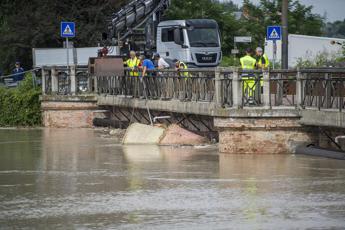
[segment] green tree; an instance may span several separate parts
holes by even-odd
[[[325,27],[325,31],[324,31],[326,36],[331,37],[341,38],[345,38],[345,20],[341,21],[336,21],[332,23],[327,23]]]
[[[277,25],[281,24],[281,14],[282,0],[260,0],[260,3],[257,5],[252,4],[249,0],[244,0],[243,7],[243,17],[241,20],[241,25],[244,25],[239,32],[242,33],[246,33],[252,35],[254,42],[255,43],[263,45],[265,38],[266,30],[267,26],[272,25]],[[289,0],[289,13],[288,17],[289,25],[289,33],[298,34],[321,36],[323,32],[324,19],[320,15],[312,13],[312,6],[306,6],[302,4],[297,0]]]
[[[37,47],[62,47],[63,39],[60,38],[60,22],[64,20],[76,22],[77,37],[73,41],[76,46],[95,46],[100,39],[101,33],[107,30],[107,21],[113,11],[127,0],[76,0],[72,1],[64,0],[0,0],[0,69],[11,70],[15,61],[20,60],[26,68],[32,67],[32,48]]]
[[[19,59],[28,70],[32,65],[32,47],[61,47],[63,42],[60,36],[60,22],[64,20],[76,22],[77,37],[73,41],[76,47],[96,45],[100,40],[101,32],[106,31],[111,13],[130,0],[77,0],[73,1],[63,0],[0,0],[0,69],[10,71],[14,62]],[[211,18],[218,22],[222,37],[222,46],[224,55],[229,55],[233,45],[233,37],[237,35],[249,35],[253,37],[253,47],[258,44],[263,45],[267,25],[280,24],[280,16],[281,0],[261,0],[258,5],[254,5],[247,0],[245,0],[242,10],[244,16],[238,20],[234,13],[241,10],[231,2],[224,3],[214,0],[172,0],[172,4],[166,14],[166,19]],[[323,19],[318,15],[311,13],[312,7],[302,5],[298,0],[290,0],[289,32],[294,33],[312,35],[322,35]]]
[[[208,0],[174,0],[166,15],[167,19],[205,18],[211,18],[217,20],[222,36],[222,46],[224,55],[229,55],[233,45],[233,40],[234,36],[253,36],[252,46],[263,45],[265,40],[266,28],[269,25],[277,25],[281,24],[281,0],[260,0],[259,4],[254,4],[248,0],[243,0],[243,6],[241,10],[243,16],[238,20],[235,19],[234,13],[239,10],[233,3],[222,3],[218,1]],[[317,36],[322,35],[323,22],[323,18],[317,14],[312,14],[312,6],[307,6],[303,5],[297,0],[290,0],[289,7],[289,32],[297,34],[313,35]]]
[[[229,54],[233,46],[233,39],[234,31],[239,30],[240,26],[239,22],[235,18],[233,12],[237,10],[237,7],[231,3],[219,3],[218,1],[208,0],[173,0],[172,4],[168,10],[165,15],[165,19],[169,20],[180,19],[195,19],[200,18],[211,19],[215,19],[218,23],[222,38],[222,49],[225,54]]]

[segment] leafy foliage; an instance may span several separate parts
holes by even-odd
[[[225,56],[222,58],[222,62],[220,64],[221,67],[239,66],[240,65],[240,61],[239,58],[235,58],[232,56]]]
[[[222,38],[222,49],[225,54],[229,54],[233,46],[233,38],[234,32],[240,28],[240,24],[235,18],[233,12],[237,9],[236,6],[230,3],[220,3],[216,1],[208,0],[173,0],[172,4],[165,15],[167,20],[182,19],[194,19],[201,18],[214,19],[218,22],[219,28],[221,32]]]
[[[41,124],[41,110],[39,97],[41,93],[40,88],[33,86],[33,80],[31,74],[27,74],[25,78],[17,88],[9,89],[0,87],[0,126],[32,126]]]
[[[336,21],[332,23],[327,23],[325,29],[325,35],[328,37],[345,38],[345,20],[341,21]]]
[[[60,21],[76,21],[77,36],[73,41],[76,47],[87,46],[94,46],[100,41],[102,32],[107,30],[108,20],[112,12],[129,0],[77,0],[73,1],[63,0],[0,0],[0,69],[9,71],[16,60],[21,61],[26,69],[32,67],[32,47],[61,47],[63,41],[59,34]],[[222,37],[223,55],[230,55],[231,50],[234,46],[233,41],[235,35],[242,36],[249,35],[253,37],[252,46],[263,45],[265,36],[265,29],[267,25],[280,24],[280,16],[281,0],[261,0],[258,5],[252,4],[249,0],[245,0],[242,9],[240,9],[230,1],[202,0],[172,0],[172,4],[166,15],[166,19],[209,18],[215,19],[219,25]],[[318,15],[311,13],[312,7],[303,5],[297,0],[290,0],[289,33],[312,35],[322,35],[323,19]],[[240,10],[243,14],[241,20],[235,17]],[[238,46],[242,51],[246,46],[242,44]]]
[[[253,40],[252,44],[253,48],[257,46],[263,46],[265,39],[267,25],[277,25],[281,24],[281,0],[261,0],[257,6],[248,0],[244,0],[242,10],[230,2],[223,3],[221,2],[210,0],[174,0],[166,15],[167,19],[205,18],[211,18],[217,20],[222,36],[222,46],[224,55],[229,55],[234,44],[233,43],[234,36],[252,36]],[[313,35],[317,36],[322,35],[323,19],[321,16],[312,13],[312,6],[304,6],[297,0],[290,0],[289,7],[289,32],[296,34]],[[238,21],[235,17],[235,12],[242,11],[242,17]]]
[[[315,57],[309,58],[299,58],[297,61],[297,67],[305,68],[322,67],[334,67],[334,66],[338,67],[342,67],[344,60],[345,62],[345,57],[340,54],[336,54],[330,55],[329,53],[325,52],[320,52],[322,53],[318,53]]]
[[[238,32],[243,34],[247,33],[253,36],[254,43],[258,44],[262,46],[264,43],[266,31],[266,27],[270,25],[277,25],[281,24],[281,16],[282,0],[261,0],[258,6],[253,4],[248,0],[244,0],[243,11],[244,16],[241,21],[241,24],[245,26]],[[289,13],[288,17],[289,25],[289,33],[319,36],[322,35],[323,22],[323,18],[319,15],[312,13],[312,6],[307,6],[303,5],[297,0],[289,0]]]
[[[107,21],[114,9],[116,9],[127,0],[76,0],[72,1],[64,0],[0,0],[0,7],[0,69],[8,71],[13,68],[14,63],[17,59],[22,62],[23,66],[27,69],[32,66],[32,57],[31,52],[34,47],[62,47],[63,39],[60,38],[60,21],[75,21],[77,36],[73,41],[76,46],[95,46],[101,37],[101,33],[107,30]]]

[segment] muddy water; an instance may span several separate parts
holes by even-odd
[[[345,161],[289,155],[218,155],[216,148],[182,148],[147,146],[133,146],[121,147],[114,139],[101,137],[101,133],[91,130],[44,129],[40,130],[0,130],[0,229],[331,229],[345,229]]]

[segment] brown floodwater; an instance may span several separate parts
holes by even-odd
[[[230,155],[218,154],[216,147],[209,148],[141,146],[121,146],[116,139],[104,137],[99,131],[88,129],[60,129],[12,130],[0,130],[0,229],[345,229],[345,162],[331,159],[291,155]]]

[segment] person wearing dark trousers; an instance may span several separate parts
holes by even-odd
[[[140,55],[141,73],[141,79],[145,87],[144,86],[144,91],[146,87],[146,95],[151,98],[157,97],[156,96],[156,87],[155,82],[153,77],[154,73],[148,71],[156,69],[152,61],[144,55]]]
[[[21,66],[20,62],[18,60],[15,64],[15,67],[12,72],[13,76],[13,78],[12,76],[14,82],[18,84],[18,83],[24,79],[24,70]]]

